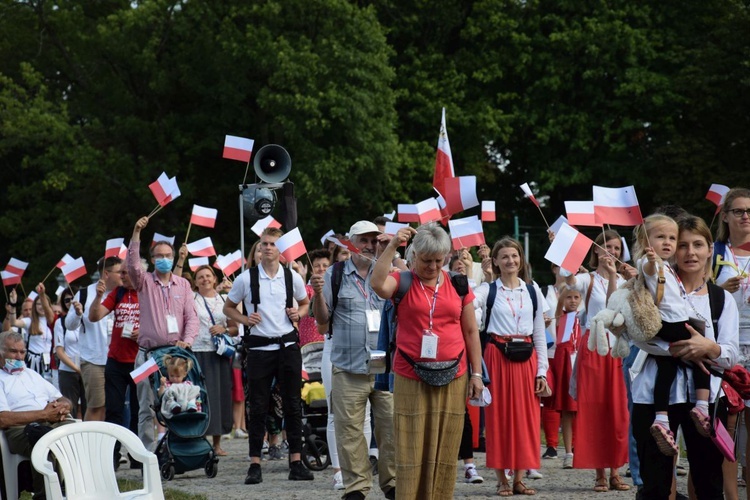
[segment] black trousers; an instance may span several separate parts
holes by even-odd
[[[473,459],[473,428],[467,407],[465,414],[464,424],[458,457],[460,460]]]
[[[669,398],[671,387],[676,377],[678,366],[682,362],[677,359],[666,356],[653,356],[657,365],[657,374],[655,379],[654,394],[654,404],[657,411],[667,411],[669,404]],[[662,327],[656,337],[668,342],[674,342],[691,338],[691,334],[686,328],[684,322],[676,323],[671,323],[662,321]],[[693,372],[693,380],[695,389],[710,389],[710,376],[697,368]]]
[[[134,434],[138,435],[138,421],[139,405],[136,386],[130,375],[135,363],[124,363],[108,357],[105,367],[105,421],[119,425],[123,425],[124,419],[123,415],[125,406],[125,400],[127,389],[129,388],[130,409],[129,428]],[[119,460],[121,444],[117,441],[115,447],[115,458]]]
[[[694,405],[690,402],[668,406],[668,413],[671,429],[676,435],[677,428],[681,426],[688,453],[688,461],[697,498],[701,500],[723,499],[723,479],[722,470],[723,456],[710,439],[699,435],[689,414]],[[667,500],[670,494],[674,470],[673,457],[666,456],[659,451],[655,441],[649,430],[655,416],[654,405],[634,404],[631,423],[641,465],[640,472],[643,483],[642,498],[649,500]],[[719,418],[726,423],[726,411],[722,404],[719,409]],[[709,409],[713,411],[713,403]]]
[[[299,344],[293,344],[275,351],[248,350],[246,354],[246,377],[245,390],[249,440],[249,454],[252,458],[261,456],[266,419],[268,412],[272,384],[275,378],[281,394],[285,426],[290,453],[301,453],[302,445],[301,400],[301,368],[302,364]]]

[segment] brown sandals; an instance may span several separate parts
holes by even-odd
[[[537,494],[536,489],[528,488],[523,482],[519,481],[518,482],[514,482],[513,487],[513,494],[525,495],[529,496]]]
[[[596,492],[605,492],[609,491],[609,487],[607,483],[607,478],[605,477],[601,477],[596,479],[594,488],[592,489]]]
[[[507,480],[499,483],[498,484],[496,492],[498,496],[504,497],[513,496],[513,490]]]
[[[609,478],[609,489],[617,491],[629,491],[631,488],[631,486],[623,482],[621,476],[613,476]]]

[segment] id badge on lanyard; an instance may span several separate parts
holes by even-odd
[[[430,329],[423,330],[421,353],[421,358],[430,359],[436,359],[437,355],[438,340],[438,336],[434,334]]]
[[[178,334],[179,332],[178,324],[177,319],[173,314],[167,314],[166,316],[167,328],[169,334]]]
[[[379,310],[371,310],[367,309],[366,314],[368,327],[368,331],[372,333],[379,332],[381,320],[381,314]]]

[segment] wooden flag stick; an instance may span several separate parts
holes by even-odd
[[[623,265],[625,265],[625,263],[620,260],[616,258],[604,247],[594,242],[593,244],[597,247],[604,251],[608,255],[612,257],[615,261]]]
[[[23,286],[22,281],[23,280],[19,281],[19,285],[20,285],[25,297],[27,297],[28,296]]]
[[[148,219],[152,217],[162,209],[164,207],[161,205],[157,205],[157,207],[148,215]]]
[[[54,266],[41,281],[42,283],[46,281],[49,277],[57,268],[57,266]]]
[[[3,289],[5,294],[6,302],[6,303],[10,302],[10,298],[9,300],[7,289],[5,285],[3,285]]]
[[[714,214],[711,220],[711,222],[709,226],[709,230],[711,230],[713,226],[715,220],[720,210],[718,209],[717,209]]]
[[[542,217],[544,222],[548,229],[550,228],[550,226],[547,221],[542,211],[540,206],[537,206],[538,209]]]
[[[184,242],[187,243],[188,239],[192,224],[192,222],[190,222],[188,227]]]

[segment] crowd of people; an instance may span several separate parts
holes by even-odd
[[[283,230],[267,227],[248,255],[248,269],[232,282],[207,265],[186,273],[187,249],[161,240],[142,250],[141,234],[150,222],[146,216],[136,222],[124,262],[113,256],[98,261],[99,281],[85,287],[64,289],[54,304],[40,282],[34,299],[20,303],[15,289],[10,291],[0,342],[4,363],[0,376],[0,423],[14,452],[27,453],[32,445],[28,424],[61,425],[73,418],[104,420],[129,427],[153,451],[162,431],[153,418],[155,396],[165,417],[200,410],[200,393],[185,378],[191,362],[170,356],[158,395],[147,382],[135,383],[129,374],[149,360],[150,349],[171,344],[192,351],[204,375],[210,416],[207,432],[216,455],[222,457],[221,436],[247,437],[250,463],[244,484],[262,483],[262,456],[289,459],[289,480],[310,481],[314,475],[304,466],[301,392],[303,365],[301,346],[314,341],[322,342],[321,374],[329,410],[327,436],[333,468],[333,485],[347,499],[365,499],[375,479],[386,498],[453,498],[458,458],[463,460],[466,483],[483,483],[472,453],[477,435],[486,449],[486,469],[495,469],[497,496],[536,495],[527,478],[539,477],[541,458],[556,458],[561,429],[564,449],[561,468],[592,469],[594,492],[627,491],[634,487],[638,498],[665,499],[673,495],[678,429],[682,432],[690,466],[690,496],[698,499],[737,498],[737,470],[710,438],[718,421],[734,430],[737,419],[729,416],[719,377],[708,373],[750,364],[750,300],[747,268],[750,261],[750,190],[735,187],[725,196],[715,240],[706,222],[674,206],[659,209],[634,231],[632,263],[622,261],[628,238],[608,228],[597,235],[586,269],[563,269],[553,264],[555,283],[541,288],[533,279],[521,243],[509,236],[479,248],[454,250],[449,234],[435,222],[385,235],[387,219],[359,220],[347,232],[352,251],[333,244],[310,253],[309,260],[286,264],[275,244]],[[640,280],[653,299],[662,326],[651,341],[632,341],[626,358],[595,349],[594,319],[627,281]],[[227,340],[237,348],[234,357],[223,356],[217,349]],[[606,338],[611,347],[625,327],[613,328]],[[633,487],[619,473],[627,462]],[[469,417],[469,406],[480,406],[478,421]],[[36,495],[44,493],[35,475]],[[112,460],[120,464],[119,447]]]

